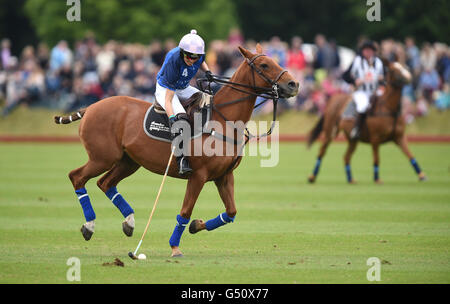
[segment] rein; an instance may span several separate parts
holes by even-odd
[[[278,81],[287,70],[282,70],[273,81],[265,75],[253,62],[259,57],[267,55],[259,54],[250,59],[246,58],[247,64],[251,67],[252,71],[253,85],[248,85],[230,81],[231,78],[222,76],[213,75],[213,80],[208,82],[208,88],[211,93],[212,91],[210,87],[211,82],[222,84],[234,90],[247,94],[247,96],[220,104],[216,105],[213,101],[211,104],[212,110],[217,112],[225,122],[229,121],[219,109],[220,108],[247,100],[253,96],[262,97],[266,100],[254,106],[254,109],[265,103],[271,98],[273,101],[273,117],[271,126],[267,132],[261,135],[253,135],[246,127],[244,136],[246,137],[245,143],[242,147],[242,149],[251,138],[255,138],[258,140],[271,134],[275,124],[277,112],[277,105],[279,97],[279,92]],[[260,87],[255,85],[255,72],[264,80],[271,85],[271,88],[265,87]],[[201,78],[197,80],[197,82],[200,88],[205,91],[200,82],[206,80],[206,78]],[[225,135],[221,135],[225,141],[230,141]],[[238,144],[237,139],[234,139],[234,144]]]

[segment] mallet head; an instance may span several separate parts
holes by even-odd
[[[129,252],[128,255],[131,259],[136,260],[139,258],[134,254],[131,252]]]

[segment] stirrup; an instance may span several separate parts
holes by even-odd
[[[359,138],[360,134],[360,131],[358,127],[354,127],[351,131],[350,134],[350,138],[351,140],[355,140]]]
[[[178,159],[179,173],[180,176],[184,177],[189,176],[192,172],[193,171],[189,164],[188,159],[184,159],[186,158],[183,156],[182,157]]]

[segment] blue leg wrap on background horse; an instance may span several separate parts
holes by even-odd
[[[415,170],[417,174],[420,174],[421,172],[421,170],[416,160],[415,159],[416,158],[411,159],[410,162],[411,164]]]
[[[179,246],[180,240],[183,233],[187,224],[189,223],[190,219],[187,219],[181,216],[182,215],[177,215],[177,223],[175,227],[171,237],[169,241],[170,246]]]
[[[95,213],[92,207],[89,197],[85,188],[80,188],[82,189],[75,190],[75,192],[79,200],[82,207],[85,218],[87,222],[94,220],[96,217]]]
[[[318,173],[320,168],[321,162],[321,158],[318,157],[316,163],[313,173],[314,176],[317,176]]]
[[[120,211],[124,217],[126,217],[132,213],[134,213],[134,211],[131,207],[117,190],[116,187],[110,187],[105,193],[106,195]]]
[[[374,164],[374,179],[376,182],[379,178],[379,168],[377,164]]]
[[[229,217],[226,212],[224,212],[215,218],[207,221],[205,224],[206,229],[209,231],[213,230],[217,228],[226,224],[234,221],[235,217]]]
[[[346,166],[345,164],[345,168],[347,179],[347,181],[350,182],[352,181],[351,167],[348,163]]]

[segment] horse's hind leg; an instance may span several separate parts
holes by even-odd
[[[123,233],[128,236],[132,236],[135,227],[134,216],[134,211],[132,208],[118,191],[116,187],[119,182],[125,178],[136,172],[140,165],[135,162],[124,152],[122,159],[114,165],[112,169],[110,170],[98,180],[97,185],[120,211],[125,219],[122,224]]]
[[[234,176],[232,172],[214,181],[218,189],[221,198],[225,206],[225,212],[221,213],[215,218],[209,220],[205,222],[202,220],[194,220],[191,224],[189,228],[190,233],[195,233],[205,229],[209,231],[213,230],[226,224],[233,222],[235,218],[237,212],[235,204],[234,195]]]
[[[73,185],[76,194],[82,207],[86,222],[82,227],[81,231],[85,240],[89,240],[94,232],[94,221],[96,217],[95,213],[92,207],[85,185],[89,179],[95,177],[108,170],[112,166],[112,162],[99,161],[95,161],[89,160],[85,165],[79,168],[74,170],[69,173],[69,177]]]

